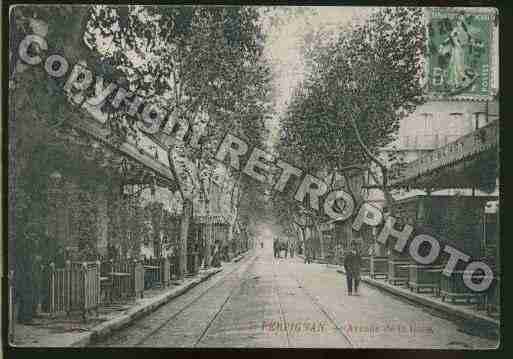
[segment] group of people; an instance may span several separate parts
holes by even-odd
[[[273,240],[273,244],[274,258],[281,258],[281,252],[284,251],[284,257],[287,258],[289,254],[292,259],[294,256],[295,248],[294,243],[288,240],[284,241],[280,240],[280,238],[276,237]]]

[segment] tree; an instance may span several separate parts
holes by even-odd
[[[120,71],[127,82],[128,89],[172,110],[172,115],[160,123],[160,132],[151,136],[158,142],[167,147],[170,170],[178,181],[178,189],[183,203],[181,271],[186,267],[185,245],[192,208],[192,197],[198,190],[199,178],[212,170],[206,158],[214,152],[214,146],[227,130],[254,141],[261,139],[264,127],[264,114],[268,110],[267,99],[269,95],[269,69],[262,56],[263,36],[257,23],[259,13],[251,7],[149,6],[99,6],[92,9],[84,38],[89,47],[100,55],[101,60],[111,64],[114,71]],[[128,134],[134,126],[133,120],[122,114],[111,118],[121,124]],[[185,143],[194,143],[199,137],[201,129],[203,142],[192,148]],[[186,156],[195,156],[194,161],[187,161]]]
[[[236,197],[234,198],[233,205],[235,209],[235,215],[233,219],[233,223],[238,222],[247,232],[248,236],[253,237],[257,235],[257,229],[258,223],[267,221],[268,219],[266,214],[267,210],[267,204],[266,185],[258,182],[248,177],[243,177],[240,181]]]
[[[41,66],[26,66],[19,58],[18,48],[21,40],[28,34],[36,34],[45,37],[52,52],[62,55],[71,65],[81,61],[97,75],[102,75],[107,82],[116,81],[150,100],[171,105],[175,111],[174,121],[161,123],[166,135],[155,139],[164,142],[170,155],[185,152],[179,141],[168,141],[182,126],[186,138],[199,132],[190,130],[196,125],[205,124],[207,136],[222,136],[224,130],[245,133],[247,137],[262,138],[254,135],[264,127],[261,114],[265,109],[266,87],[261,85],[268,82],[267,66],[261,59],[262,38],[255,20],[257,16],[253,8],[147,7],[99,7],[60,5],[56,6],[16,6],[11,13],[10,30],[9,94],[10,100],[9,133],[9,151],[11,160],[9,164],[9,266],[18,273],[30,275],[33,262],[32,237],[22,232],[26,223],[33,222],[39,227],[32,232],[44,233],[47,221],[45,217],[45,181],[52,169],[44,167],[46,152],[40,150],[46,145],[55,142],[56,135],[84,116],[63,90],[66,78],[49,78]],[[136,142],[141,133],[132,119],[104,105],[103,110],[109,114],[109,125],[115,135],[111,144],[121,143],[132,137]],[[28,293],[21,301],[21,310],[29,319],[32,312],[30,293],[20,290],[18,294]],[[73,158],[64,163],[82,164],[71,146],[62,150]],[[113,46],[110,52],[98,46],[103,40],[110,41]],[[186,172],[173,169],[176,161],[169,155],[170,165],[175,172],[175,177]],[[46,52],[37,46],[32,46],[30,51],[45,56]],[[30,286],[33,279],[20,277],[16,281]],[[208,113],[210,117],[198,119],[200,113]],[[178,121],[185,125],[174,126]]]
[[[162,251],[162,239],[163,225],[164,211],[163,204],[159,202],[152,202],[146,205],[145,209],[150,219],[152,229],[154,254],[156,258],[160,258]]]
[[[422,82],[425,35],[421,8],[383,8],[376,11],[363,23],[349,26],[347,31],[319,44],[315,51],[308,50],[309,72],[305,79],[298,87],[282,120],[282,136],[279,147],[280,153],[288,153],[310,173],[324,172],[338,173],[345,178],[346,186],[355,197],[357,206],[364,200],[360,190],[351,189],[347,170],[362,171],[368,168],[370,163],[376,164],[382,172],[381,181],[373,171],[367,170],[384,192],[390,207],[393,201],[387,183],[387,168],[378,158],[379,150],[393,140],[398,128],[400,119],[410,113],[424,101]]]
[[[71,109],[64,96],[58,95],[62,80],[49,78],[41,66],[29,66],[20,61],[18,49],[21,41],[29,34],[36,34],[47,38],[50,44],[56,44],[53,53],[61,54],[71,63],[84,56],[84,48],[77,45],[82,35],[83,20],[87,11],[87,7],[74,8],[68,5],[58,6],[20,6],[14,7],[10,13],[9,30],[9,172],[9,268],[15,270],[17,300],[19,304],[19,320],[31,320],[35,308],[33,304],[33,289],[39,285],[37,277],[39,268],[34,272],[35,261],[38,253],[46,253],[43,259],[45,263],[55,260],[56,244],[55,238],[46,238],[46,243],[40,243],[39,247],[34,243],[34,239],[46,237],[48,227],[48,177],[53,171],[48,160],[56,156],[68,159],[64,162],[71,165],[76,158],[77,151],[56,140],[56,129],[65,122],[77,120],[77,116]],[[32,46],[32,53],[43,53],[39,47]],[[62,152],[69,157],[61,157]]]

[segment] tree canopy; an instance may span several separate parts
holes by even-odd
[[[308,74],[296,89],[285,114],[281,119],[282,131],[278,149],[281,155],[312,173],[325,172],[329,173],[338,172],[349,166],[368,164],[373,161],[381,148],[392,141],[398,130],[400,119],[424,101],[423,82],[423,63],[425,48],[425,31],[422,10],[418,8],[382,8],[371,14],[365,23],[351,25],[337,36],[319,33],[308,38],[315,43],[305,45],[308,68]]]
[[[179,159],[170,159],[170,166],[177,168],[176,173],[187,172],[190,177],[194,177],[203,193],[206,189],[213,170],[212,155],[218,142],[227,131],[234,133],[253,144],[262,144],[267,136],[265,125],[266,114],[270,111],[270,71],[263,57],[263,45],[264,37],[258,22],[259,15],[256,9],[249,7],[162,6],[96,6],[91,9],[84,38],[89,47],[97,53],[107,68],[120,72],[127,81],[129,90],[151,99],[172,110],[172,115],[161,124],[161,133],[154,135],[157,140],[167,145],[173,145],[172,151],[183,156]],[[192,163],[198,170],[193,172],[184,163],[187,154],[183,142],[177,142],[175,138],[190,139],[194,131],[202,131],[202,142],[195,154],[199,157]],[[133,129],[133,122],[125,116],[117,120],[126,128]]]

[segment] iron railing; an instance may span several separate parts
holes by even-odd
[[[100,304],[100,262],[89,262],[77,263],[68,261],[64,268],[55,268],[54,262],[44,268],[43,275],[43,284],[46,296],[42,310],[53,315],[60,313],[66,313],[68,316],[71,312],[78,311],[82,312],[84,319],[88,311],[95,309],[97,310]]]

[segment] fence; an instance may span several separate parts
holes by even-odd
[[[409,260],[405,259],[389,258],[388,263],[388,279],[387,277],[388,282],[394,285],[400,284],[404,284],[408,283],[409,273]]]
[[[198,273],[199,267],[200,266],[199,259],[199,253],[197,252],[193,252],[191,253],[187,253],[187,275],[194,275]]]
[[[441,273],[443,269],[442,266],[433,265],[415,264],[409,264],[409,279],[408,286],[411,291],[419,292],[422,290],[427,289],[437,295],[440,288]]]
[[[143,286],[147,289],[162,285],[161,274],[162,276],[161,266],[161,262],[159,258],[150,258],[144,260],[144,281],[145,285]]]
[[[102,288],[108,295],[110,302],[114,299],[124,299],[143,296],[144,284],[144,272],[143,262],[136,260],[128,260],[130,259],[116,261],[111,259],[101,263]]]
[[[493,316],[494,315],[500,315],[501,305],[500,294],[501,296],[500,289],[500,278],[499,274],[495,273],[495,278],[493,283],[490,289],[487,293],[486,300],[486,309],[488,314]]]
[[[449,277],[444,275],[440,275],[440,294],[443,302],[447,299],[454,303],[456,300],[463,299],[468,303],[472,301],[476,301],[482,300],[483,294],[476,292],[474,292],[465,285],[463,277],[465,275],[470,275],[462,270],[457,271],[453,271]]]
[[[85,319],[88,310],[97,309],[100,304],[100,262],[72,263],[68,261],[65,267],[56,269],[53,262],[43,272],[43,285],[46,289],[47,297],[42,310],[54,315],[63,312],[68,315],[73,311],[81,311]]]
[[[379,277],[386,278],[388,277],[388,257],[380,256],[381,257],[376,256],[372,256],[371,259],[370,266],[371,266],[370,270],[370,274],[371,278],[375,279]]]
[[[78,311],[82,313],[84,320],[89,311],[98,309],[102,302],[102,294],[107,294],[109,300],[139,297],[143,297],[145,286],[145,272],[149,275],[153,285],[158,284],[164,287],[168,286],[172,279],[179,278],[179,256],[173,256],[149,260],[145,262],[138,260],[109,260],[90,262],[75,262],[67,261],[64,268],[56,268],[54,263],[41,267],[41,280],[34,284],[38,287],[37,301],[41,306],[41,311],[50,315],[65,314],[69,316],[72,312]],[[8,338],[13,338],[16,313],[15,302],[15,288],[11,273],[8,284]],[[198,273],[198,253],[189,254],[189,273],[194,274]],[[157,268],[154,270],[145,270],[145,265]]]
[[[361,274],[365,274],[368,275],[370,274],[371,264],[371,258],[368,256],[363,256],[361,259]]]

